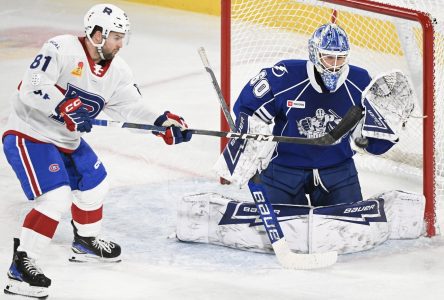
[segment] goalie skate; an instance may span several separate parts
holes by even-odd
[[[20,295],[34,298],[43,299],[48,298],[48,288],[52,281],[44,275],[40,268],[36,265],[34,260],[28,257],[26,252],[20,251],[16,251],[20,243],[19,239],[15,238],[14,241],[14,254],[12,263],[7,274],[9,282],[7,284],[4,290],[5,295],[6,294]]]
[[[121,261],[120,255],[121,253],[121,247],[117,244],[111,241],[106,240],[99,237],[83,237],[79,235],[75,226],[73,222],[71,222],[74,230],[74,240],[71,248],[73,253],[72,253],[68,261],[75,262],[111,262],[115,263]]]

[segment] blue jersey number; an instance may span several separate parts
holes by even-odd
[[[40,55],[37,55],[33,62],[31,63],[30,67],[31,69],[35,69],[35,68],[39,67],[43,57],[44,61],[43,65],[41,69],[44,73],[45,72],[52,58],[51,56],[43,56],[42,54],[38,54]]]

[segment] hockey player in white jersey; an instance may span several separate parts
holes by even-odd
[[[26,216],[21,231],[20,238],[15,238],[13,260],[8,273],[9,280],[4,293],[19,294],[34,297],[46,297],[51,281],[35,262],[51,241],[63,213],[71,208],[74,237],[70,261],[120,261],[121,248],[117,243],[100,238],[104,197],[108,189],[107,174],[101,161],[81,136],[91,130],[91,120],[102,111],[115,120],[137,122],[152,122],[156,125],[169,127],[165,133],[156,133],[169,145],[191,140],[191,133],[186,130],[187,125],[182,118],[168,111],[157,117],[146,107],[128,66],[117,54],[129,37],[130,23],[126,13],[112,4],[99,4],[92,7],[84,16],[85,37],[65,35],[55,37],[46,42],[27,69],[12,102],[13,107],[3,137],[4,153],[17,176],[28,199],[34,200],[35,206]]]

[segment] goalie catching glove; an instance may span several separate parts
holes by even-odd
[[[234,184],[238,185],[241,189],[255,174],[267,168],[274,150],[276,146],[276,142],[253,140],[230,139],[223,152],[216,163],[214,169],[218,175]],[[269,135],[271,133],[270,126],[255,116],[249,116],[244,113],[240,113],[236,121],[236,127],[240,133],[249,133]]]
[[[407,77],[400,71],[392,71],[391,73],[383,74],[372,80],[368,86],[364,91],[362,95],[362,105],[365,110],[365,115],[363,119],[357,127],[353,135],[354,140],[358,139],[358,141],[364,137],[386,140],[396,143],[399,139],[399,133],[402,127],[404,127],[414,108],[413,91]]]
[[[168,127],[166,131],[162,133],[154,131],[152,132],[157,136],[162,137],[166,144],[171,145],[190,141],[192,136],[191,132],[187,130],[188,126],[182,117],[176,115],[169,112],[170,111],[166,111],[154,121],[154,125],[159,126]]]

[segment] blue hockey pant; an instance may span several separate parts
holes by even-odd
[[[268,197],[273,204],[284,204],[305,205],[309,204],[308,199],[310,199],[310,204],[314,206],[324,206],[345,203],[351,203],[363,200],[357,172],[353,159],[350,159],[340,164],[332,167],[321,169],[298,169],[285,167],[272,163],[268,167],[261,175],[261,179],[266,189]]]

